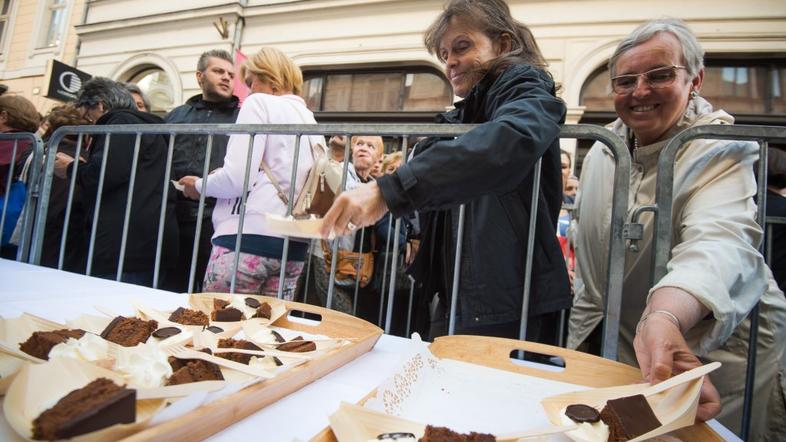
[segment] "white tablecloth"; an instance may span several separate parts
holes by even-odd
[[[405,348],[414,344],[412,340],[383,335],[373,349],[356,360],[218,433],[210,439],[218,441],[245,440],[285,441],[308,440],[328,425],[327,416],[337,409],[341,401],[357,402],[397,369]],[[130,299],[136,299],[163,310],[172,309],[187,302],[186,295],[94,278],[0,259],[0,317],[15,317],[27,312],[60,322],[90,311],[94,305],[100,305],[121,314],[133,314]],[[2,418],[0,422],[0,440],[7,441],[21,440]],[[714,420],[710,425],[728,440],[740,440]]]

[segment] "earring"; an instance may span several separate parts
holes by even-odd
[[[690,97],[691,99],[695,99],[699,95],[697,91],[696,90],[692,90],[690,93]]]

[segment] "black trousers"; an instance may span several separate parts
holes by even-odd
[[[183,219],[178,215],[179,238],[178,245],[178,257],[176,263],[167,273],[163,288],[170,291],[179,292],[188,292],[188,286],[193,248],[196,231],[196,219]],[[211,239],[214,231],[211,218],[204,218],[201,228],[199,240],[199,246],[193,291],[200,293],[206,268],[212,248]]]

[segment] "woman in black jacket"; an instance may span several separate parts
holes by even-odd
[[[356,227],[372,224],[388,211],[397,217],[418,210],[424,223],[422,230],[423,239],[418,256],[410,271],[419,284],[421,296],[416,322],[430,327],[430,338],[447,333],[446,318],[449,306],[457,231],[459,204],[466,204],[466,212],[460,270],[456,333],[517,337],[521,313],[534,165],[542,158],[542,171],[536,221],[527,339],[549,343],[557,342],[557,312],[571,305],[567,273],[555,232],[562,198],[561,167],[558,135],[565,116],[565,105],[555,94],[555,84],[546,70],[546,64],[528,28],[511,17],[507,4],[501,0],[453,0],[425,33],[425,45],[441,59],[455,95],[462,97],[453,110],[438,117],[442,123],[474,123],[480,126],[455,139],[430,139],[416,145],[413,159],[391,174],[341,195],[325,218],[322,234],[344,234]],[[426,317],[427,305],[438,292],[441,306],[434,317]]]

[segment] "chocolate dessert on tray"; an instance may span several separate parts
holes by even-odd
[[[314,306],[254,295],[194,294],[189,296],[189,304],[169,311],[161,311],[133,301],[134,315],[119,315],[107,309],[97,308],[102,315],[91,314],[88,307],[83,315],[61,324],[30,316],[0,320],[0,369],[8,388],[4,409],[7,422],[23,438],[45,440],[78,436],[80,440],[118,440],[133,434],[135,440],[177,440],[205,438],[310,383],[370,350],[382,333],[381,329],[355,317]],[[319,322],[289,317],[293,311],[320,316]],[[166,413],[173,406],[178,412]],[[153,416],[159,416],[151,426]]]
[[[444,336],[429,345],[413,343],[410,355],[398,369],[357,405],[344,404],[330,418],[331,426],[312,438],[311,442],[368,442],[388,433],[412,433],[416,440],[439,440],[423,438],[426,426],[443,427],[462,436],[452,436],[458,440],[469,440],[471,433],[492,435],[498,440],[607,441],[612,433],[620,440],[642,440],[667,433],[682,440],[723,440],[704,423],[694,424],[699,389],[704,376],[717,368],[719,364],[709,364],[679,375],[656,385],[642,384],[640,370],[617,362],[570,350],[517,340],[477,336]],[[557,356],[564,361],[565,367],[551,367],[511,358],[519,351]],[[606,432],[586,428],[606,426]],[[570,414],[573,420],[564,413],[572,405]],[[433,437],[450,433],[439,431]],[[632,419],[628,409],[636,411]],[[603,414],[610,424],[604,424]]]

